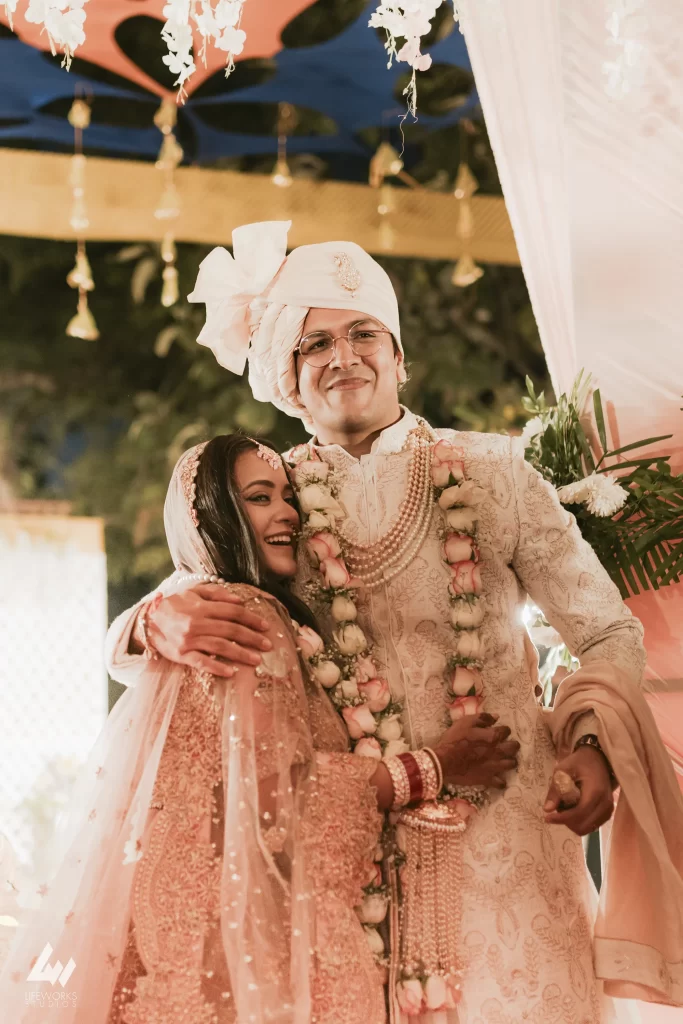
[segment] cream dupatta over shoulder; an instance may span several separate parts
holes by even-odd
[[[273,648],[258,670],[243,669],[229,682],[161,661],[147,663],[138,683],[118,701],[80,779],[67,822],[54,846],[54,874],[41,888],[43,905],[19,933],[0,978],[2,1018],[15,1024],[215,1024],[226,1022],[301,1024],[382,1024],[385,1016],[382,985],[354,908],[370,873],[382,821],[369,780],[375,764],[348,754],[346,736],[325,694],[301,671],[292,624],[279,604],[251,587],[236,587],[244,602],[269,620]],[[181,481],[186,452],[174,472],[164,513],[170,548],[181,573],[205,571],[209,557],[192,523]],[[51,961],[76,964],[64,988],[26,979],[47,942],[52,946]],[[172,587],[196,584],[176,573]]]

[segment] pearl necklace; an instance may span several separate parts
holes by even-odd
[[[183,573],[179,578],[177,582],[194,581],[201,583],[215,583],[227,586],[228,584],[220,577],[218,575],[206,573],[198,573],[188,574]]]
[[[371,590],[390,581],[407,567],[417,555],[428,533],[432,518],[433,496],[433,485],[431,479],[432,444],[422,427],[408,438],[407,447],[413,450],[409,472],[408,493],[401,505],[395,523],[387,533],[377,541],[369,544],[359,544],[346,541],[347,550],[345,559],[350,572],[362,581],[365,588]]]

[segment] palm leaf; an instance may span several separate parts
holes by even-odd
[[[595,419],[599,437],[602,447],[603,453],[607,452],[607,441],[604,417],[600,393],[599,389],[596,389],[593,396],[593,403]]]

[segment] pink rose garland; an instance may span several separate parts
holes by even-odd
[[[480,713],[484,702],[482,667],[483,644],[478,630],[484,619],[483,586],[480,569],[480,553],[477,543],[477,517],[475,508],[484,491],[466,478],[463,452],[448,441],[442,440],[434,444],[431,471],[437,504],[442,513],[442,556],[449,570],[448,590],[451,607],[450,622],[455,634],[454,651],[449,661],[446,677],[446,704],[451,721]],[[439,1012],[455,1008],[462,997],[458,979],[450,974],[423,974],[416,976],[406,972],[397,984],[396,996],[401,1010],[407,1017],[418,1016],[428,1011]],[[471,791],[447,786],[440,798],[466,822],[477,810],[482,798]]]
[[[388,682],[379,675],[365,635],[355,621],[358,615],[353,593],[359,582],[349,574],[344,558],[344,540],[336,524],[344,513],[336,498],[334,472],[308,445],[299,445],[288,454],[305,519],[303,533],[307,552],[320,577],[315,596],[328,601],[336,625],[333,643],[327,649],[320,638],[303,635],[300,639],[302,652],[308,660],[314,677],[327,689],[348,730],[354,754],[379,760],[408,750],[400,721],[401,706],[392,702]],[[483,645],[478,631],[485,614],[475,507],[484,492],[465,476],[463,451],[443,439],[433,445],[431,471],[436,501],[442,513],[442,556],[450,571],[448,587],[455,642],[446,677],[446,706],[452,721],[481,711],[484,701],[481,671]],[[450,975],[433,974],[419,977],[405,976],[397,983],[397,1000],[405,1016],[455,1008],[461,996],[457,979]],[[388,896],[379,873],[366,888],[363,903],[355,909],[366,931],[369,946],[380,962],[386,964],[384,943],[376,927],[386,918]],[[478,809],[477,797],[448,786],[442,797],[465,821]]]
[[[332,642],[327,648],[318,637],[318,644],[306,635],[300,636],[301,651],[308,661],[312,674],[328,692],[347,728],[354,754],[378,760],[408,750],[400,724],[400,705],[392,702],[388,683],[381,676],[369,650],[368,640],[357,622],[355,595],[358,582],[348,571],[344,558],[344,542],[337,525],[344,513],[335,496],[336,484],[333,469],[321,460],[309,445],[300,445],[290,452],[287,460],[291,466],[304,519],[303,530],[304,543],[312,565],[318,570],[318,583],[312,596],[328,602],[335,626]],[[371,881],[364,889],[363,902],[355,909],[364,927],[370,949],[382,965],[386,964],[384,942],[377,928],[387,915],[388,891],[382,880],[381,869],[378,864]]]

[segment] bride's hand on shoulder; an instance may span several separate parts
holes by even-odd
[[[444,782],[462,786],[478,785],[499,789],[506,788],[505,773],[516,768],[520,743],[510,738],[511,732],[507,726],[495,725],[498,716],[483,713],[478,715],[468,715],[456,721],[443,735],[434,749],[443,769]]]
[[[206,583],[185,591],[164,597],[147,616],[147,636],[154,650],[169,661],[182,664],[229,679],[237,672],[240,665],[255,667],[261,663],[260,653],[272,649],[272,642],[263,634],[269,631],[270,623],[260,615],[249,610],[240,597],[219,584]]]

